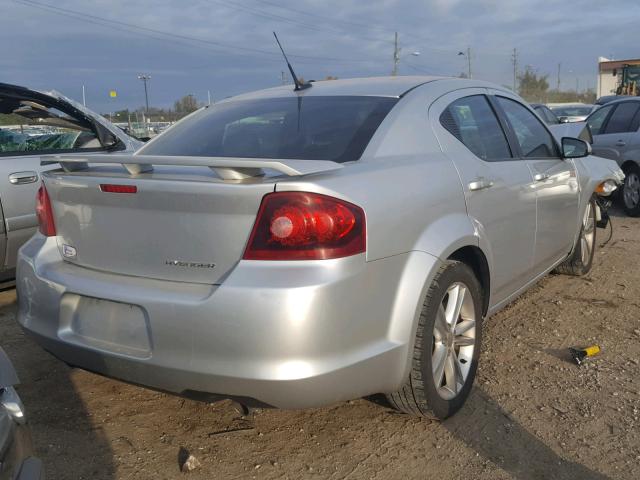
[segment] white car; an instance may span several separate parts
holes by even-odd
[[[584,122],[591,112],[597,107],[591,104],[575,103],[552,103],[547,105],[560,121],[571,122]]]

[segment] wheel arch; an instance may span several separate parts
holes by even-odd
[[[476,218],[470,217],[465,212],[444,216],[429,226],[417,243],[417,249],[431,254],[442,260],[458,260],[468,265],[474,272],[480,283],[483,290],[483,316],[489,311],[491,296],[491,274],[493,258],[491,246],[483,225]]]
[[[467,265],[472,269],[482,288],[482,315],[486,316],[489,306],[491,288],[491,282],[489,266],[486,256],[478,246],[472,245],[468,245],[454,251],[447,259],[459,261]]]
[[[633,167],[640,168],[640,164],[637,161],[628,159],[624,161],[620,167],[623,171],[623,172],[627,173],[629,169]]]

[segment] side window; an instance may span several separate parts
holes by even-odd
[[[516,101],[503,97],[498,96],[497,99],[514,131],[522,153],[523,157],[528,158],[536,158],[559,157],[554,139],[541,122],[531,111]]]
[[[59,110],[28,99],[21,99],[5,96],[0,96],[0,155],[15,154],[79,150],[93,148],[101,148],[101,144],[95,134],[84,121],[76,119]]]
[[[473,153],[480,158],[487,161],[504,160],[512,157],[510,149],[505,135],[492,108],[484,95],[475,95],[456,100],[445,109],[440,117],[441,124]]]
[[[601,131],[605,120],[612,109],[616,105],[607,105],[600,108],[594,112],[587,118],[587,122],[591,130],[593,135],[605,133]]]
[[[630,131],[631,122],[639,107],[640,103],[636,102],[624,102],[617,105],[617,107],[609,119],[604,133],[621,133]]]

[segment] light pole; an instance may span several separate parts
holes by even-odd
[[[138,79],[142,80],[144,84],[146,108],[145,112],[148,117],[149,111],[149,106],[148,93],[147,82],[151,79],[151,75],[142,74],[138,75]]]
[[[391,75],[396,77],[398,73],[398,68],[401,57],[401,49],[398,44],[398,34],[399,33],[395,32],[394,43],[393,65],[393,69]],[[421,52],[415,51],[409,55],[415,56],[419,56]]]
[[[458,56],[461,56],[466,57],[468,66],[468,78],[470,79],[472,78],[471,59],[471,50],[469,46],[466,51],[466,53],[462,51],[458,52]]]

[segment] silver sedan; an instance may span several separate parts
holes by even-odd
[[[63,168],[46,173],[37,199],[41,230],[20,251],[18,267],[19,323],[39,344],[69,364],[123,380],[202,399],[225,397],[283,408],[312,407],[381,392],[402,412],[444,418],[458,411],[469,394],[478,364],[483,322],[553,269],[576,276],[587,273],[592,265],[599,208],[594,195],[609,195],[624,178],[615,162],[590,157],[588,143],[569,137],[557,142],[537,115],[518,97],[504,88],[481,81],[430,77],[392,77],[318,82],[297,91],[285,86],[235,97],[198,111],[149,142],[135,155],[56,157]]]

